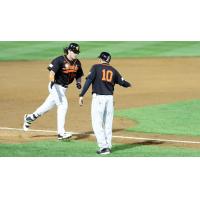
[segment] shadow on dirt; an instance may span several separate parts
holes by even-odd
[[[115,146],[113,146],[112,151],[113,152],[120,151],[122,150],[134,148],[138,146],[149,145],[160,145],[165,143],[166,142],[151,140],[145,140],[147,141],[133,143],[129,144],[123,144]]]
[[[90,137],[90,134],[75,134],[77,135],[73,136],[73,140],[79,140],[86,139]]]
[[[112,132],[117,132],[124,131],[124,129],[113,129]],[[85,132],[85,134],[94,134],[94,132],[92,131],[89,131]]]
[[[76,140],[86,139],[90,137],[90,136],[94,134],[94,132],[92,131],[86,131],[86,132],[74,135],[73,134],[73,139]],[[52,135],[48,134],[39,134],[37,135],[32,135],[29,137],[34,138],[57,138],[57,137],[56,133],[55,135],[50,134]],[[113,132],[119,132],[125,130],[123,129],[114,129]]]
[[[76,134],[73,138],[75,140],[87,139],[88,138],[92,135],[94,135],[94,132],[92,131],[88,131],[80,134]],[[113,132],[119,132],[125,130],[123,129],[113,129]]]
[[[39,135],[33,135],[29,137],[34,138],[41,138],[39,137],[46,138],[54,138],[58,136],[56,135],[50,135],[46,134],[42,135],[41,134]]]

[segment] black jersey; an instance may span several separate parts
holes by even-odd
[[[57,83],[61,85],[66,86],[72,83],[74,79],[77,79],[83,76],[83,71],[81,66],[81,62],[77,59],[71,61],[64,55],[65,56],[60,56],[54,59],[49,66],[48,69],[54,71],[55,73],[55,83]]]
[[[101,95],[113,95],[114,89],[115,84],[118,84],[122,86],[126,87],[126,83],[127,83],[120,74],[115,68],[107,64],[95,64],[97,65],[93,65],[88,76],[87,75],[87,79],[90,79],[92,84],[92,93],[95,93]]]

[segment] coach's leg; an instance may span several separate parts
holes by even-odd
[[[105,101],[102,95],[97,95],[93,94],[91,109],[92,124],[93,130],[97,140],[97,143],[100,149],[107,148],[108,148],[108,145],[106,141],[103,124],[103,118],[105,106]]]
[[[112,147],[112,132],[113,116],[114,111],[113,100],[113,96],[111,95],[109,95],[105,98],[107,98],[106,108],[105,113],[106,111],[105,118],[105,130],[106,140],[109,148],[111,149]]]

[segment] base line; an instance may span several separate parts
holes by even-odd
[[[179,143],[196,144],[200,144],[200,141],[195,141],[179,140],[166,139],[152,138],[139,137],[129,136],[114,136],[113,134],[113,138],[127,139],[140,140],[146,140],[153,141],[166,142]],[[50,133],[55,133],[58,131],[48,130],[43,130],[29,129],[30,132],[43,132],[47,133],[52,132]],[[10,130],[23,131],[24,133],[24,130],[20,128],[14,128],[4,127],[0,127],[0,130]],[[72,133],[73,135],[80,134],[82,133],[74,132],[69,132]],[[96,136],[93,134],[91,134],[91,136]],[[26,132],[25,132],[25,133],[29,134]],[[82,134],[84,134],[83,132]]]
[[[0,127],[0,130],[13,130],[22,131],[26,133],[22,128],[14,128],[4,127]],[[51,132],[56,133],[56,131],[48,130],[39,130],[33,129],[29,129],[30,132]]]

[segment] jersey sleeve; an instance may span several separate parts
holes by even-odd
[[[61,57],[58,57],[53,60],[52,61],[50,65],[48,66],[52,68],[50,70],[54,71],[56,74],[57,72],[61,66],[63,61]]]
[[[121,86],[125,87],[129,87],[132,85],[130,83],[125,80],[124,79],[118,71],[116,69],[115,82],[115,83],[120,85]]]
[[[78,67],[78,69],[76,75],[76,79],[78,79],[84,75],[83,70],[81,64],[81,63],[79,60],[77,65]]]
[[[82,96],[83,97],[92,83],[95,78],[96,74],[96,69],[94,64],[90,70],[89,74],[86,78],[86,81],[81,92],[79,96]]]
[[[86,78],[86,79],[90,79],[92,81],[95,79],[96,75],[96,69],[95,65],[93,66],[91,67],[93,68],[91,68],[89,73],[87,77]]]
[[[82,97],[84,96],[90,86],[92,82],[92,80],[91,79],[87,79],[80,94],[79,96]]]
[[[123,78],[120,73],[116,70],[115,73],[115,83],[120,85],[123,81]]]

